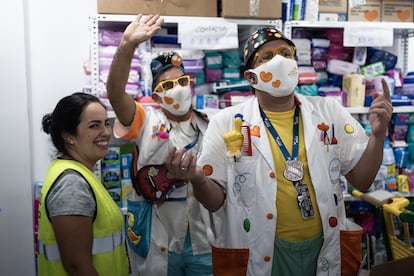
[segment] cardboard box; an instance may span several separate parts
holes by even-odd
[[[380,22],[381,20],[381,0],[366,0],[366,4],[362,5],[359,5],[352,8],[348,8],[348,21],[374,22]]]
[[[322,21],[346,21],[347,19],[348,0],[319,0],[319,6],[318,4],[319,14],[319,20]]]
[[[245,18],[255,18],[276,19],[280,19],[282,14],[281,15],[282,7],[282,0],[266,0],[256,1],[257,5],[255,7],[254,5],[250,6],[251,1],[247,0],[222,0],[222,10],[221,15],[222,17]]]
[[[168,16],[190,16],[213,17],[217,17],[218,14],[217,9],[217,0],[142,0],[98,0],[98,13],[103,14],[130,14],[134,15],[139,13],[146,14],[158,14]]]
[[[383,0],[382,3],[382,17],[381,17],[383,22],[413,22],[413,18],[414,4],[412,0]]]
[[[347,12],[348,4],[347,6],[348,1],[346,0],[319,0],[319,12],[330,13],[347,13]]]

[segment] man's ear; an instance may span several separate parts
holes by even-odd
[[[244,77],[248,80],[250,84],[256,84],[257,82],[256,75],[254,73],[247,70],[245,71],[244,72]]]
[[[153,92],[151,96],[153,100],[157,103],[162,103],[162,100],[160,96],[154,93]]]

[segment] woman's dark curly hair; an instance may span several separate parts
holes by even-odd
[[[96,96],[89,94],[80,92],[76,92],[61,99],[57,104],[53,112],[43,116],[42,123],[42,128],[45,133],[50,134],[51,139],[59,154],[67,154],[67,152],[62,134],[65,133],[76,136],[77,134],[77,127],[80,122],[80,117],[86,106],[91,103],[94,102],[100,103],[106,110],[106,108]]]

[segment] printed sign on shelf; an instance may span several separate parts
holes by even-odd
[[[181,45],[181,49],[198,49],[207,50],[230,49],[236,49],[239,47],[238,36],[238,32],[237,23],[210,21],[201,20],[198,22],[191,21],[191,23],[184,21],[179,22],[178,27],[178,41]]]
[[[370,23],[366,23],[364,24],[353,24],[349,26],[345,26],[344,31],[344,43],[343,43],[345,47],[389,47],[393,46],[394,35],[392,27],[386,27],[370,26],[368,29],[366,25]]]

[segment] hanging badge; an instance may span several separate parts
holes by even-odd
[[[301,161],[297,160],[287,160],[285,164],[284,177],[288,180],[294,182],[295,182],[299,181],[303,179],[304,172],[303,171],[303,164]]]
[[[299,207],[301,211],[302,217],[304,220],[309,219],[314,217],[314,211],[308,187],[308,185],[300,182],[295,182],[295,186],[297,193],[297,198]]]

